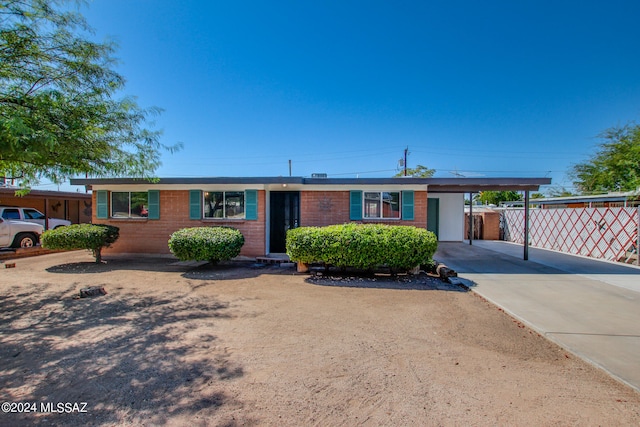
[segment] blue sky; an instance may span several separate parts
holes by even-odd
[[[126,94],[135,96],[142,107],[156,106],[165,109],[155,122],[165,144],[184,143],[182,152],[163,155],[163,166],[156,172],[159,177],[226,176],[276,176],[289,174],[288,160],[296,177],[323,171],[333,177],[387,177],[394,174],[405,147],[409,147],[408,167],[421,164],[437,170],[435,177],[469,176],[474,177],[552,177],[555,186],[572,186],[566,174],[572,164],[588,159],[598,142],[597,135],[611,126],[622,125],[640,118],[640,28],[637,24],[640,8],[638,0],[590,1],[539,0],[499,1],[313,1],[95,0],[80,10],[95,30],[95,40],[113,39],[119,44],[117,70],[127,79]]]

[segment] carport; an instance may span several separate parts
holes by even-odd
[[[429,194],[448,193],[458,193],[469,194],[470,201],[472,202],[474,194],[484,191],[520,191],[524,192],[525,198],[525,209],[524,232],[525,237],[523,247],[523,259],[528,261],[529,255],[529,245],[528,241],[529,229],[529,209],[530,191],[538,191],[541,185],[549,185],[552,178],[443,178],[433,178],[432,182],[428,182],[428,188]],[[473,203],[470,204],[469,229],[473,231]],[[473,233],[470,232],[469,245],[473,245]]]
[[[57,218],[69,220],[73,223],[91,223],[91,209],[92,205],[91,194],[80,192],[71,192],[40,190],[33,189],[26,196],[16,196],[17,187],[0,187],[0,204],[8,206],[25,207],[35,208],[43,213],[46,218]]]

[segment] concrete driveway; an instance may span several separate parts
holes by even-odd
[[[523,261],[523,246],[499,241],[474,241],[471,247],[468,242],[440,242],[435,258],[458,272],[460,281],[471,287],[473,291],[484,297],[569,351],[605,370],[616,378],[640,391],[640,268],[596,260],[530,247],[528,261]]]

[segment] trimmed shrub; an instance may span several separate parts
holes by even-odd
[[[384,266],[396,271],[409,270],[417,266],[430,263],[437,248],[437,240],[435,234],[426,230],[411,226],[394,226],[382,224],[350,224],[321,227],[304,227],[288,230],[286,244],[287,253],[293,261],[308,263],[319,262],[338,267],[349,267],[368,270]]]
[[[181,229],[173,233],[168,242],[169,247],[172,253],[179,259],[183,261],[193,260],[196,261],[208,261],[215,263],[224,260],[229,260],[239,255],[241,249],[245,242],[244,237],[239,230],[229,227],[194,227]]]
[[[101,263],[101,250],[110,246],[119,238],[119,228],[114,226],[101,224],[72,224],[72,225],[61,227],[51,230],[45,231],[42,236],[42,246],[49,249],[60,250],[73,250],[84,249],[91,250],[96,259],[96,263]]]

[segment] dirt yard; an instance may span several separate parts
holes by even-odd
[[[134,259],[107,257],[105,265],[95,265],[90,254],[80,251],[15,260],[15,269],[0,264],[0,402],[14,402],[12,410],[32,410],[28,413],[0,413],[0,425],[234,426],[239,425],[477,425],[640,425],[640,394],[559,348],[471,292],[423,275],[411,278],[336,279],[296,274],[293,268],[251,265],[189,266],[168,258],[138,257]],[[74,300],[81,287],[104,286],[108,295]]]

